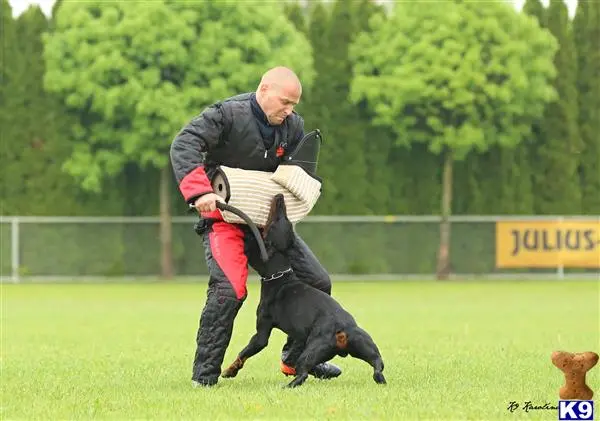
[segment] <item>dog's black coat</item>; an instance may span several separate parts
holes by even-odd
[[[350,355],[369,363],[374,369],[373,379],[380,384],[387,383],[383,374],[384,364],[379,351],[369,334],[359,327],[353,317],[346,311],[331,296],[296,279],[285,253],[293,241],[293,227],[286,214],[286,208],[283,195],[279,194],[273,200],[267,224],[263,234],[270,258],[266,265],[271,277],[266,277],[261,280],[261,296],[257,311],[256,333],[231,365],[222,373],[222,377],[235,377],[247,359],[256,354],[266,347],[273,328],[277,328],[295,339],[305,343],[305,347],[296,364],[296,378],[287,386],[292,387],[299,386],[306,380],[309,371],[316,365],[331,359],[336,355],[344,357]]]

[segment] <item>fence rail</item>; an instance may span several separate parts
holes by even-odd
[[[0,223],[10,223],[14,221],[21,223],[159,223],[161,217],[155,216],[30,216],[0,216]],[[426,222],[441,222],[443,217],[436,215],[330,215],[318,215],[314,216],[307,216],[301,223],[348,223],[352,222],[365,223]],[[542,215],[538,216],[532,215],[453,215],[449,217],[449,222],[488,222],[511,221],[585,221],[596,222],[600,221],[600,216],[580,215]],[[171,218],[173,223],[193,223],[198,219],[193,216],[176,216]]]
[[[0,277],[17,282],[30,279],[112,279],[160,277],[160,264],[159,217],[66,217],[0,216]],[[309,216],[297,226],[298,231],[330,273],[345,277],[380,279],[391,278],[427,278],[435,274],[441,216],[412,216],[386,215],[382,216]],[[452,274],[462,277],[564,277],[568,276],[589,277],[600,277],[600,228],[596,234],[597,267],[570,268],[557,261],[554,267],[541,267],[502,268],[497,265],[497,222],[540,222],[581,223],[600,227],[600,216],[520,216],[457,215],[450,217],[452,228],[450,255]],[[197,216],[172,217],[174,269],[177,277],[202,278],[207,273],[201,241],[192,229]]]

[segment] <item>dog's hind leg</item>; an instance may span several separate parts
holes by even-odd
[[[296,377],[286,387],[296,387],[302,385],[306,380],[309,374],[309,371],[318,364],[330,360],[335,354],[335,350],[333,344],[325,337],[318,337],[308,340],[305,348],[298,358],[296,365]]]
[[[360,359],[366,362],[372,366],[374,370],[373,378],[376,383],[381,384],[386,384],[386,380],[383,374],[384,364],[379,350],[371,337],[367,332],[357,326],[348,333],[347,344],[347,351],[352,357]]]

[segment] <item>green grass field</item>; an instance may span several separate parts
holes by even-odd
[[[291,390],[282,388],[290,379],[279,373],[278,357],[285,338],[281,332],[275,331],[266,350],[250,360],[235,379],[221,379],[217,387],[209,389],[192,389],[190,379],[198,319],[205,297],[206,283],[156,284],[2,285],[2,399],[0,417],[4,419],[170,419],[312,419],[528,419],[557,420],[556,410],[521,410],[524,403],[556,405],[563,374],[549,362],[553,350],[599,352],[599,284],[595,282],[531,282],[495,281],[439,283],[427,281],[423,282],[335,282],[333,295],[353,314],[361,326],[370,332],[382,352],[388,386],[374,384],[370,367],[360,360],[336,357],[333,361],[345,371],[341,377],[326,382],[311,378],[300,388]],[[249,297],[239,314],[224,364],[229,364],[253,333],[259,284],[249,283]],[[588,373],[588,384],[600,397],[600,363]],[[506,409],[513,400],[522,406],[512,413]]]

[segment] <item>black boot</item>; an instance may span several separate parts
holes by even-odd
[[[282,350],[282,354],[281,358],[282,362],[286,367],[282,367],[282,372],[286,375],[295,375],[295,371],[293,368],[304,348],[304,344],[296,342],[290,337],[288,336],[287,340]],[[313,369],[309,371],[309,374],[320,379],[329,379],[339,377],[342,373],[342,369],[331,363],[326,362],[316,365]]]
[[[192,380],[192,387],[197,388],[205,387],[209,387],[213,386],[217,384],[217,380],[211,378],[209,381],[209,379],[197,381],[196,380]]]
[[[341,375],[342,373],[341,369],[333,364],[331,363],[325,362],[315,366],[312,370],[309,371],[309,374],[314,376],[315,378],[322,379],[328,379],[335,378]]]

